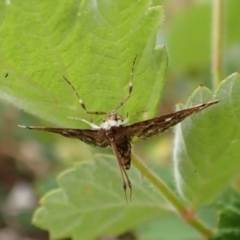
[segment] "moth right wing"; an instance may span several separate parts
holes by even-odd
[[[69,138],[75,138],[80,140],[90,145],[104,148],[108,146],[109,146],[108,140],[107,140],[101,132],[100,130],[83,129],[63,128],[40,127],[34,126],[25,126],[19,125],[19,127],[25,128],[33,130],[45,131],[59,134]]]
[[[204,109],[219,102],[219,100],[216,100],[201,104],[185,109],[158,117],[133,124],[128,126],[126,126],[126,135],[130,138],[137,137],[142,140],[146,139],[153,136],[156,136],[166,131],[189,116],[203,110]]]

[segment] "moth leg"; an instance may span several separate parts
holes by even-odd
[[[133,79],[134,69],[137,57],[137,55],[134,59],[134,60],[132,64],[130,79],[128,91],[128,96],[121,102],[120,103],[114,110],[115,111],[117,111],[120,107],[124,105],[131,96],[132,91],[133,87]]]
[[[145,110],[141,111],[135,112],[129,116],[128,115],[127,113],[127,117],[123,122],[123,124],[127,124],[130,118],[135,115],[148,112],[148,110]]]
[[[87,110],[85,105],[83,101],[80,97],[76,90],[69,80],[64,76],[63,75],[64,80],[70,85],[74,92],[76,96],[77,97],[80,104],[83,109],[86,113],[87,114],[103,115],[107,114],[107,112],[104,112],[100,111],[102,112],[96,111],[89,111]]]
[[[101,128],[97,125],[93,123],[87,121],[87,120],[75,117],[68,117],[68,119],[76,120],[84,122],[91,126],[92,128],[98,130],[96,129],[100,129]]]

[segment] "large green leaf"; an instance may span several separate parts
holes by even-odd
[[[1,23],[0,36],[1,40],[0,45],[1,62],[0,67],[0,98],[5,100],[22,109],[55,123],[62,125],[81,126],[81,123],[67,119],[68,116],[83,116],[84,114],[73,91],[63,78],[63,74],[73,84],[89,110],[102,111],[111,111],[127,94],[133,60],[138,55],[134,73],[134,87],[132,97],[123,108],[123,114],[150,109],[150,116],[155,110],[160,98],[167,64],[167,55],[164,47],[155,48],[155,40],[162,16],[162,9],[158,7],[149,8],[150,0],[132,1],[126,0],[110,1],[106,0],[98,1],[91,0],[79,2],[74,0],[48,1],[14,0],[9,2],[2,2],[0,9]]]
[[[208,203],[221,193],[224,188],[231,183],[234,178],[236,178],[240,170],[239,152],[240,144],[240,133],[239,129],[240,117],[240,110],[239,106],[240,94],[240,78],[239,73],[235,73],[222,82],[214,98],[220,100],[220,103],[191,118],[186,119],[182,124],[177,126],[175,136],[174,160],[175,166],[175,176],[178,190],[193,208],[205,203]],[[188,105],[193,105],[199,102],[206,102],[213,98],[212,93],[207,89],[200,87],[191,98]],[[204,118],[200,116],[204,113]]]
[[[60,188],[48,194],[41,200],[41,206],[35,214],[34,223],[38,226],[49,231],[52,238],[57,238],[70,237],[75,240],[80,239],[96,239],[96,237],[104,235],[117,235],[129,229],[133,228],[147,220],[165,215],[168,208],[160,193],[155,190],[133,167],[129,173],[133,187],[132,202],[127,204],[121,185],[121,180],[115,157],[107,156],[97,156],[94,164],[80,164],[62,174],[58,179]]]

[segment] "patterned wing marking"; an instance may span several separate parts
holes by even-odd
[[[119,126],[112,126],[110,129],[106,130],[102,130],[110,142],[114,142],[115,148],[119,158],[121,162],[121,164],[126,170],[130,169],[131,163],[131,139],[125,135],[125,126],[121,125]]]
[[[21,127],[30,129],[35,130],[45,131],[59,134],[69,138],[75,138],[80,140],[90,145],[104,148],[110,145],[109,144],[109,143],[101,131],[97,130],[86,129],[82,129],[62,128],[53,128],[45,127],[25,126],[19,126]]]
[[[126,136],[124,137],[122,142],[115,143],[116,145],[117,150],[122,161],[122,163],[123,165],[126,170],[130,169],[131,163],[131,144],[129,139]]]
[[[182,110],[176,112],[161,116],[155,118],[140,122],[127,126],[126,127],[126,135],[131,138],[135,137],[135,136],[143,140],[153,136],[158,135],[164,132],[175,125],[183,120],[187,117],[200,111],[201,111],[206,108],[219,102],[220,101],[217,100],[213,101],[198,105]]]

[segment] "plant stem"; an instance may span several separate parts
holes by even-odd
[[[157,176],[149,169],[147,168],[134,152],[133,153],[133,163],[136,168],[142,173],[144,177],[148,179],[161,193],[175,208],[181,217],[189,224],[199,232],[207,238],[208,238],[213,234],[211,230],[206,226],[197,218],[192,210],[187,209],[184,205],[170,188]]]
[[[223,72],[222,74],[222,61],[223,37],[223,1],[221,0],[213,0],[212,9],[212,64],[211,68],[212,74],[213,87],[215,90],[222,79]]]

